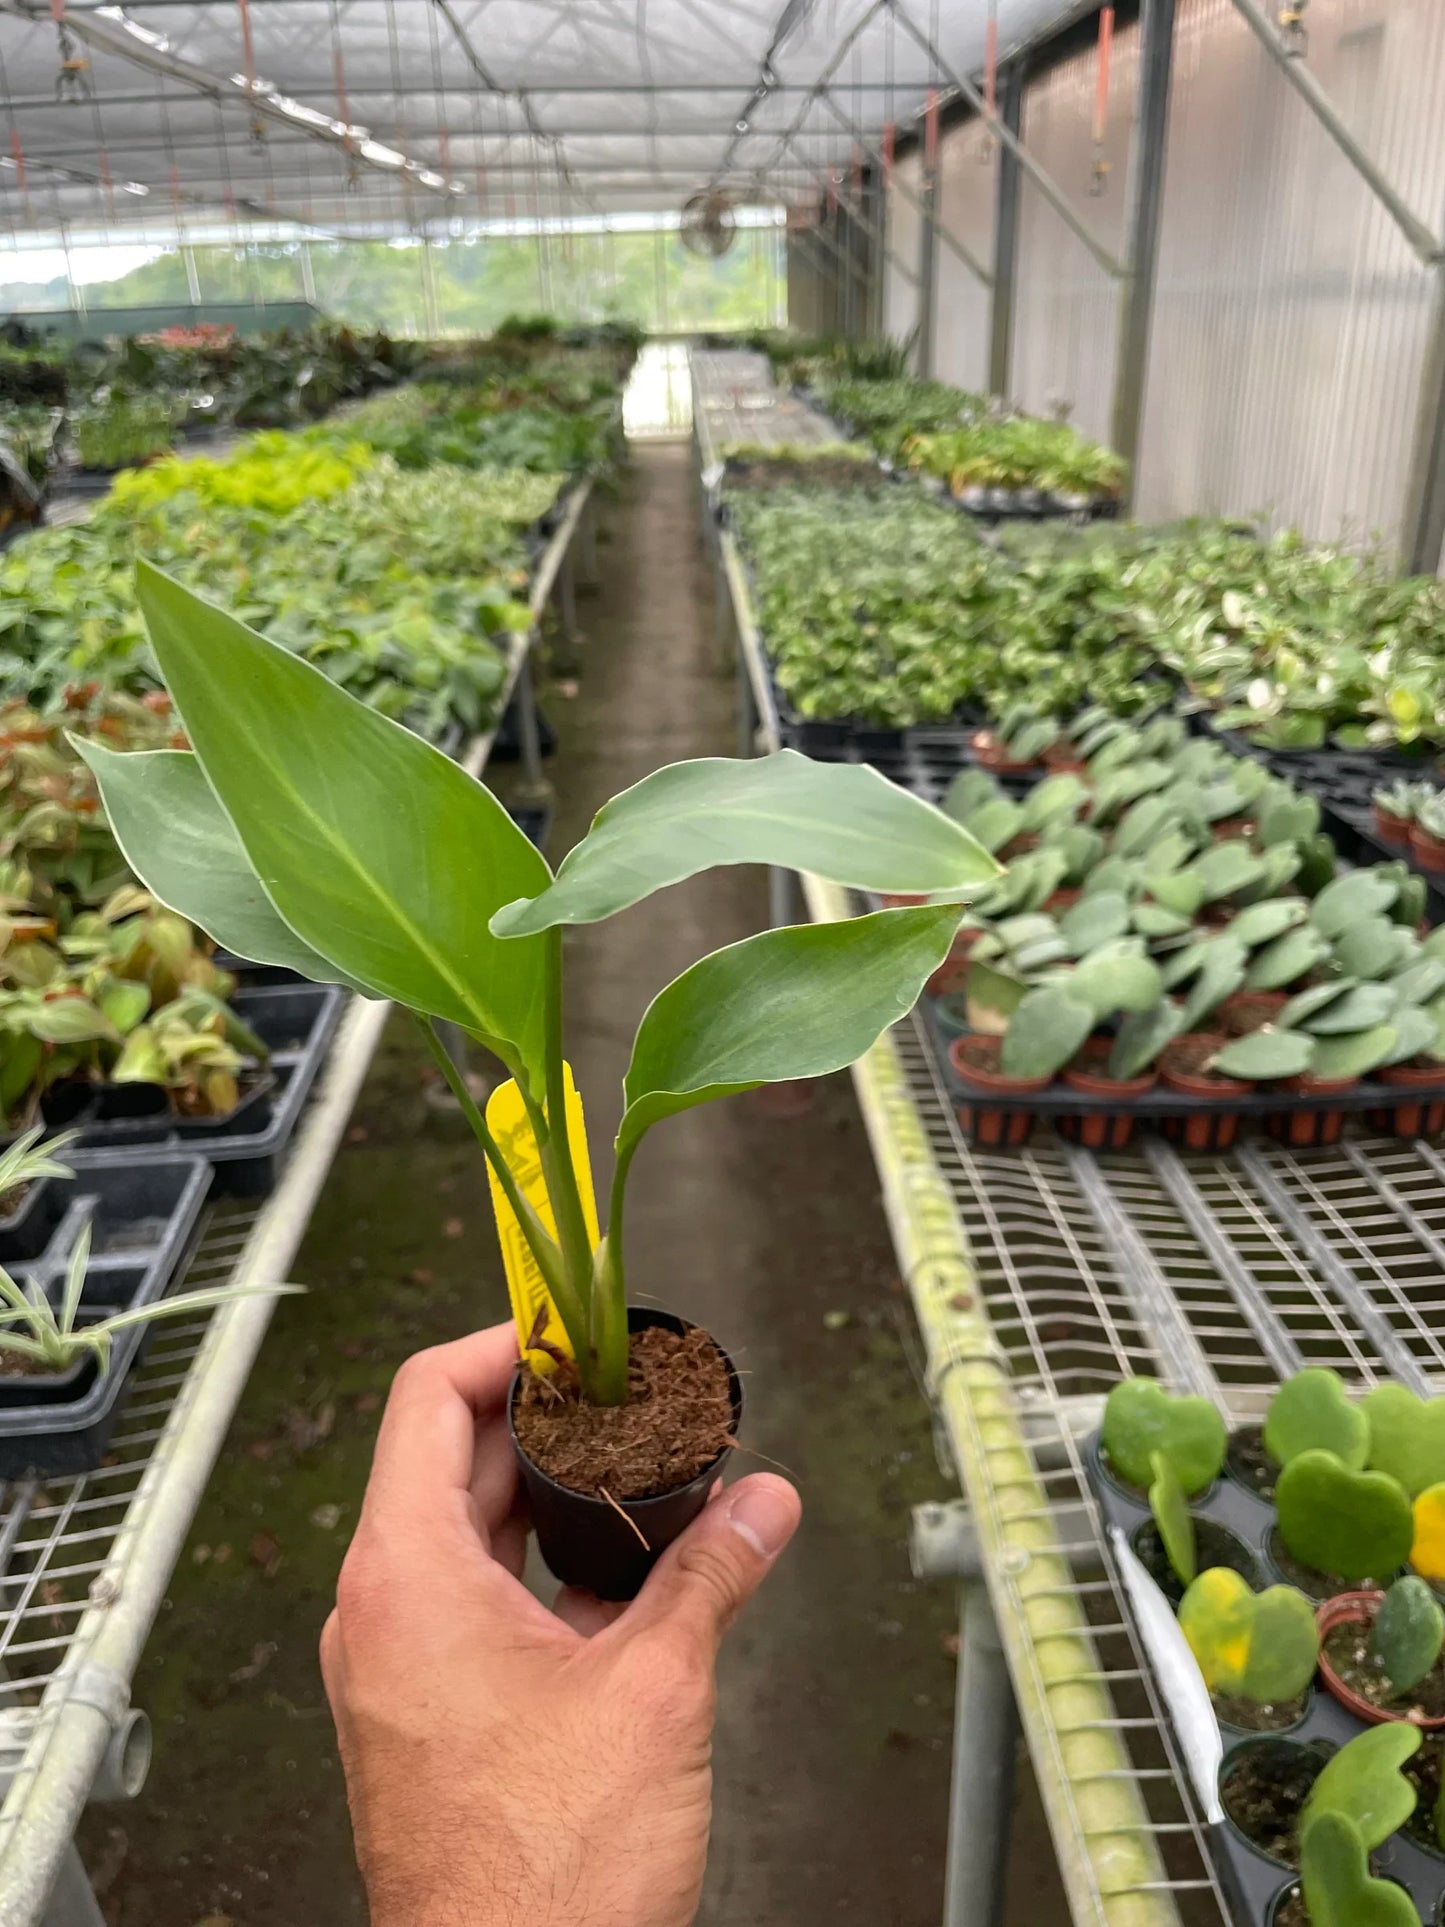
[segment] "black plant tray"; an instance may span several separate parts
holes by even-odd
[[[1226,1815],[1224,1822],[1208,1829],[1211,1850],[1237,1919],[1267,1927],[1274,1912],[1297,1881],[1297,1873],[1253,1846]],[[1275,1583],[1292,1583],[1275,1564],[1269,1548],[1276,1508],[1236,1478],[1227,1467],[1218,1480],[1189,1505],[1194,1518],[1221,1526],[1243,1544],[1257,1566],[1256,1589]],[[1365,1724],[1331,1695],[1317,1677],[1305,1698],[1304,1714],[1295,1725],[1276,1733],[1261,1733],[1220,1722],[1226,1772],[1234,1748],[1277,1741],[1333,1751],[1366,1730]],[[1433,1851],[1396,1832],[1370,1860],[1374,1874],[1403,1883],[1429,1927],[1435,1927],[1445,1895],[1445,1853]],[[1103,1462],[1098,1433],[1088,1444],[1087,1469],[1107,1527],[1117,1526],[1133,1549],[1141,1529],[1153,1526],[1146,1495],[1119,1484]],[[1164,1680],[1156,1680],[1162,1701],[1170,1707]],[[1147,1643],[1140,1633],[1136,1644],[1147,1653]],[[1128,1590],[1120,1584],[1119,1593],[1128,1602]],[[1343,1582],[1333,1592],[1350,1590]]]
[[[1404,1086],[1363,1079],[1346,1091],[1318,1094],[1253,1089],[1218,1100],[1196,1098],[1158,1085],[1134,1099],[1097,1096],[1075,1090],[1059,1081],[1042,1091],[1014,1096],[966,1084],[957,1074],[948,1051],[954,1035],[939,1022],[935,998],[925,995],[921,1002],[929,1035],[939,1058],[948,1099],[955,1109],[961,1106],[1048,1118],[1129,1116],[1139,1120],[1217,1116],[1266,1117],[1325,1111],[1355,1113],[1445,1102],[1445,1064],[1438,1083],[1427,1086]]]
[[[262,1103],[243,1101],[229,1120],[179,1119],[167,1109],[142,1116],[105,1114],[125,1087],[99,1087],[97,1113],[77,1120],[80,1142],[64,1156],[78,1167],[103,1162],[144,1170],[160,1153],[202,1156],[215,1166],[217,1196],[261,1197],[276,1183],[282,1157],[343,1011],[346,996],[339,987],[296,982],[266,983],[238,991],[232,1003],[237,1013],[273,1050],[269,1070],[274,1080]]]
[[[92,1225],[92,1249],[77,1322],[82,1324],[148,1304],[161,1297],[189,1254],[212,1179],[211,1166],[199,1156],[151,1155],[145,1164],[100,1160],[77,1170],[74,1179],[47,1181],[59,1209],[50,1237],[25,1273],[41,1283],[54,1303],[63,1288],[70,1255],[83,1224]],[[154,1328],[146,1325],[122,1329],[114,1340],[110,1361],[103,1374],[92,1356],[79,1360],[59,1378],[14,1377],[0,1380],[0,1478],[71,1476],[95,1469],[105,1456],[122,1408],[131,1373]]]

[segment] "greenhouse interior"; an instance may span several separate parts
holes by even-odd
[[[0,0],[0,1927],[1445,1927],[1445,5],[1410,0]]]

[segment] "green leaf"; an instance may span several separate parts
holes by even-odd
[[[1281,1008],[1276,1022],[1280,1028],[1294,1028],[1304,1026],[1307,1019],[1331,1004],[1357,985],[1358,980],[1346,977],[1307,987],[1289,999]]]
[[[1358,978],[1371,979],[1386,976],[1399,960],[1397,941],[1400,929],[1383,915],[1365,916],[1341,933],[1334,941],[1334,956],[1340,971]]]
[[[1133,911],[1133,926],[1140,934],[1152,940],[1158,940],[1183,935],[1193,927],[1190,917],[1168,909],[1159,903],[1145,901],[1136,905]]]
[[[1223,1418],[1210,1401],[1198,1395],[1174,1395],[1153,1379],[1138,1376],[1115,1385],[1106,1399],[1101,1435],[1102,1446],[1116,1475],[1128,1484],[1146,1488],[1154,1477],[1153,1455],[1166,1453],[1187,1495],[1196,1496],[1217,1477],[1224,1463],[1227,1439]]]
[[[1211,1067],[1222,1074],[1250,1081],[1284,1078],[1298,1075],[1310,1067],[1314,1049],[1312,1040],[1302,1033],[1265,1028],[1235,1039],[1219,1051],[1211,1061]]]
[[[1276,1490],[1278,1528],[1285,1547],[1306,1565],[1330,1577],[1347,1581],[1386,1580],[1407,1563],[1414,1540],[1414,1519],[1410,1502],[1400,1484],[1382,1473],[1350,1470],[1330,1451],[1315,1449],[1301,1452],[1281,1471]]]
[[[1158,968],[1143,954],[1139,938],[1125,937],[1101,946],[1078,963],[1071,979],[1071,989],[1091,1005],[1098,1020],[1117,1010],[1139,1012],[1153,1008],[1161,998],[1163,988]]]
[[[1369,1468],[1384,1472],[1397,1480],[1412,1500],[1428,1487],[1445,1480],[1445,1395],[1423,1400],[1402,1384],[1386,1382],[1369,1391],[1361,1405],[1369,1426]]]
[[[1182,1030],[1191,1031],[1227,996],[1240,987],[1245,980],[1246,953],[1243,947],[1227,935],[1208,941],[1203,962],[1184,1005]]]
[[[1319,1036],[1360,1031],[1384,1022],[1396,1008],[1397,994],[1394,985],[1369,981],[1356,984],[1342,996],[1325,1002],[1321,1008],[1306,1017],[1302,1026]]]
[[[107,981],[97,997],[99,1007],[118,1033],[124,1036],[132,1031],[145,1017],[150,1007],[150,991],[147,984],[119,978]]]
[[[27,1025],[33,1034],[50,1043],[69,1044],[104,1039],[115,1040],[117,1033],[110,1020],[99,1007],[85,998],[65,996],[42,1002],[30,1014]]]
[[[1196,1533],[1187,1497],[1167,1451],[1154,1451],[1149,1459],[1153,1476],[1148,1493],[1149,1506],[1171,1566],[1178,1578],[1188,1587],[1197,1574]]]
[[[1183,1010],[1166,997],[1148,1009],[1130,1012],[1121,1023],[1109,1056],[1107,1068],[1109,1077],[1123,1081],[1139,1075],[1180,1032],[1183,1024]]]
[[[70,736],[71,745],[94,772],[110,824],[126,862],[159,901],[197,925],[224,948],[252,962],[285,966],[315,982],[339,981],[360,988],[292,931],[267,897],[234,828],[207,781],[194,754],[186,751],[112,752],[95,741]]]
[[[1193,875],[1202,888],[1204,901],[1210,902],[1232,895],[1263,875],[1263,865],[1243,841],[1229,840],[1216,844],[1197,859],[1191,867]]]
[[[646,1129],[658,1120],[714,1098],[769,1083],[824,1075],[851,1063],[912,1007],[928,977],[948,954],[959,921],[956,905],[884,911],[852,920],[768,930],[707,956],[666,986],[652,1001],[639,1027],[624,1085],[626,1108],[617,1140],[619,1157],[629,1156]]]
[[[1328,955],[1328,943],[1314,930],[1306,925],[1287,932],[1255,953],[1244,981],[1250,989],[1282,989],[1294,982]]]
[[[1345,1811],[1324,1810],[1314,1818],[1303,1833],[1300,1862],[1302,1889],[1311,1927],[1419,1927],[1420,1915],[1409,1892],[1394,1881],[1376,1878],[1369,1873],[1368,1851],[1359,1827]]]
[[[1445,1634],[1445,1616],[1426,1582],[1416,1574],[1403,1575],[1392,1583],[1375,1615],[1372,1631],[1372,1643],[1397,1698],[1408,1693],[1430,1673],[1439,1658]]]
[[[1264,1420],[1263,1439],[1268,1454],[1282,1467],[1305,1451],[1315,1449],[1329,1450],[1347,1467],[1358,1470],[1365,1465],[1369,1448],[1369,1422],[1364,1408],[1350,1399],[1339,1376],[1328,1368],[1310,1367],[1294,1373],[1274,1394]]]
[[[1303,1824],[1306,1833],[1312,1830],[1317,1817],[1328,1813],[1343,1814],[1355,1824],[1368,1852],[1376,1850],[1408,1820],[1416,1805],[1416,1790],[1400,1769],[1418,1751],[1423,1737],[1419,1727],[1400,1721],[1371,1726],[1345,1744],[1324,1765],[1305,1802]]]
[[[272,903],[305,943],[372,992],[511,1046],[519,1063],[540,1083],[546,969],[543,945],[507,946],[489,933],[490,918],[501,905],[544,888],[550,875],[544,860],[491,793],[433,747],[338,689],[320,672],[143,563],[138,564],[138,592],[158,660],[207,778]]]
[[[1389,986],[1402,1005],[1422,1005],[1437,995],[1445,986],[1445,963],[1436,957],[1424,956],[1388,980]]]
[[[1011,1017],[1003,1043],[1000,1061],[1004,1075],[1021,1079],[1049,1078],[1070,1061],[1091,1033],[1096,1021],[1093,1007],[1071,991],[1065,982],[1039,986],[1027,994]]]
[[[868,766],[822,763],[786,750],[757,760],[704,759],[661,768],[602,807],[587,835],[566,857],[554,882],[530,902],[510,904],[493,919],[496,933],[517,936],[563,924],[590,923],[614,914],[666,886],[714,866],[754,862],[818,874],[840,884],[896,892],[956,891],[988,883],[1000,869],[969,832]]]
[[[1051,824],[1070,822],[1078,815],[1089,793],[1087,787],[1076,774],[1064,772],[1048,776],[1032,790],[1024,801],[1023,827],[1027,830],[1041,831]]]
[[[1178,1609],[1178,1621],[1211,1693],[1243,1696],[1261,1705],[1278,1705],[1304,1693],[1316,1669],[1320,1641],[1314,1610],[1303,1594],[1291,1587],[1277,1584],[1256,1595],[1242,1575],[1228,1568],[1216,1567],[1203,1572],[1188,1589]]]
[[[1130,906],[1124,895],[1111,891],[1100,891],[1080,898],[1060,919],[1059,930],[1073,956],[1080,957],[1126,933],[1130,926]]]
[[[1277,938],[1305,921],[1309,908],[1300,898],[1275,898],[1252,905],[1241,912],[1229,924],[1229,935],[1249,949]]]
[[[1323,936],[1332,940],[1364,919],[1385,911],[1395,901],[1399,883],[1379,870],[1361,869],[1347,872],[1325,886],[1314,900],[1311,912],[1313,922]]]
[[[1400,1040],[1400,1034],[1392,1024],[1384,1024],[1356,1033],[1316,1037],[1310,1067],[1311,1074],[1323,1080],[1357,1079],[1393,1059]]]

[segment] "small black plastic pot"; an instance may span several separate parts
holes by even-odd
[[[532,1522],[544,1562],[558,1580],[612,1602],[633,1599],[660,1556],[700,1513],[729,1456],[729,1447],[685,1485],[656,1496],[612,1502],[564,1487],[540,1469],[520,1446],[511,1420],[523,1368],[519,1367],[508,1399],[509,1432],[526,1487]],[[659,1326],[680,1335],[692,1328],[688,1322],[672,1314],[647,1308],[628,1308],[628,1333]],[[742,1420],[743,1397],[741,1382],[731,1359],[723,1351],[732,1402],[734,1437]]]

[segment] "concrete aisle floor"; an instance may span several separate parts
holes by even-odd
[[[794,1475],[806,1501],[801,1537],[733,1636],[724,1657],[716,1764],[716,1820],[702,1927],[928,1927],[939,1918],[953,1677],[951,1597],[911,1583],[905,1549],[910,1504],[946,1493],[909,1362],[909,1326],[851,1086],[842,1076],[820,1086],[808,1113],[788,1120],[758,1097],[704,1107],[658,1128],[640,1154],[629,1193],[629,1274],[634,1297],[660,1300],[710,1326],[748,1374],[747,1444]],[[421,1102],[422,1058],[402,1020],[394,1020],[295,1272],[314,1290],[281,1306],[137,1680],[136,1699],[157,1721],[157,1765],[138,1804],[89,1814],[81,1841],[112,1927],[342,1927],[365,1921],[314,1648],[363,1486],[382,1395],[406,1352],[503,1315],[504,1297],[479,1162],[463,1129]],[[559,736],[554,860],[582,833],[599,803],[668,759],[733,750],[731,683],[719,672],[687,450],[643,445],[604,520],[599,593],[581,603],[587,638],[579,694],[546,699]],[[608,924],[568,934],[570,1054],[588,1101],[593,1159],[605,1164],[632,1033],[650,995],[700,954],[762,927],[767,893],[760,873],[723,870],[655,898]],[[1010,1871],[1010,1922],[1061,1920],[1065,1911],[1026,1770]]]

